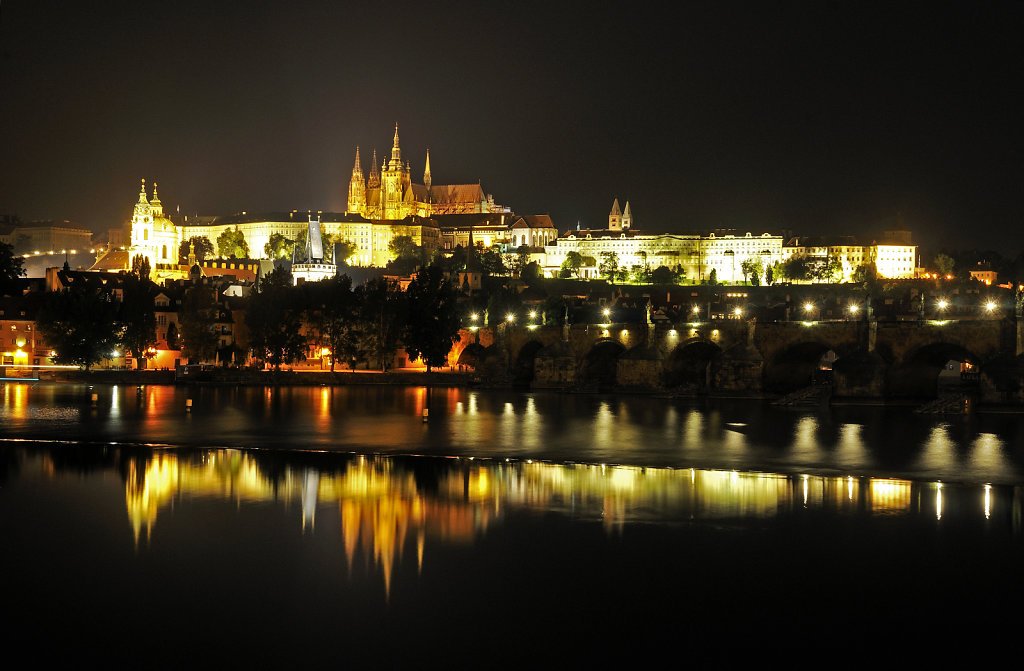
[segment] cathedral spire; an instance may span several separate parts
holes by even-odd
[[[629,201],[627,201],[625,208],[622,215],[622,226],[623,230],[627,230],[631,228],[632,224],[632,215]]]
[[[401,152],[399,143],[398,125],[396,121],[395,127],[395,131],[393,143],[392,154],[391,158],[393,162],[396,162],[398,167],[401,167]]]
[[[144,177],[141,181],[141,185],[138,203],[143,204],[147,204],[149,203],[146,192],[145,183]]]
[[[428,191],[430,190],[432,181],[431,176],[429,154],[429,147],[426,152],[425,168],[423,180],[423,184]]]
[[[157,190],[157,185],[156,181],[153,184],[153,196],[150,202],[152,205],[156,205],[160,204],[160,199],[159,201]]]
[[[371,168],[368,183],[368,187],[375,188],[380,186],[380,180],[376,150],[375,148],[372,153]]]
[[[360,149],[358,145],[356,149],[353,171],[352,174],[353,178],[357,177],[362,178],[362,174],[360,154]]]

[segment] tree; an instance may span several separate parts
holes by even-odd
[[[769,286],[773,284],[774,280],[774,271],[775,265],[770,265],[765,268],[765,284]]]
[[[655,269],[651,273],[651,282],[654,284],[676,284],[678,281],[678,272],[663,265]]]
[[[179,341],[179,333],[177,325],[173,322],[171,322],[168,327],[166,334],[166,341],[168,350],[176,350],[179,346],[178,339]]]
[[[87,372],[92,365],[110,356],[118,342],[120,334],[117,317],[118,307],[111,290],[108,286],[79,277],[76,282],[63,291],[50,293],[46,295],[37,317],[37,328],[56,353],[53,358],[56,363],[83,366]]]
[[[318,292],[322,292],[320,305],[323,312],[324,335],[332,354],[331,370],[333,373],[336,361],[346,361],[353,369],[357,361],[364,359],[367,353],[366,346],[367,339],[365,325],[360,319],[360,295],[352,290],[350,276],[344,275],[310,285]]]
[[[138,369],[142,369],[146,359],[152,356],[151,348],[156,345],[156,330],[155,307],[156,285],[149,280],[149,260],[137,254],[133,259],[133,270],[124,278],[122,302],[119,307],[118,319],[121,333],[120,344],[135,357]]]
[[[358,246],[352,241],[345,239],[338,239],[336,242],[336,249],[337,263],[340,265],[348,265],[348,260],[359,251]]]
[[[491,247],[482,251],[479,255],[480,264],[483,270],[487,275],[494,276],[507,276],[509,272],[504,263],[502,256],[495,247]]]
[[[218,342],[218,337],[214,330],[219,311],[213,289],[205,285],[195,285],[185,291],[179,311],[180,331],[183,348],[190,362],[194,363],[214,359]]]
[[[806,256],[802,255],[795,255],[786,260],[779,265],[776,275],[779,279],[787,279],[791,281],[805,281],[811,279],[812,275],[812,268],[810,263]]]
[[[278,268],[267,275],[258,294],[251,296],[246,316],[246,324],[249,330],[251,345],[257,357],[279,370],[282,363],[290,363],[304,356],[306,351],[306,341],[301,332],[302,322],[302,301],[298,300],[298,292],[293,286],[291,273],[286,268]]]
[[[842,269],[842,264],[840,259],[835,255],[829,255],[826,260],[818,264],[811,273],[814,278],[830,284],[836,281],[841,277]]]
[[[584,263],[582,255],[576,251],[569,251],[566,255],[566,257],[561,266],[559,276],[565,278],[573,277],[578,278],[580,270]]]
[[[17,293],[18,285],[17,279],[25,275],[25,271],[23,267],[23,259],[13,253],[13,247],[6,243],[0,243],[0,296],[5,295],[12,295]]]
[[[224,257],[230,257],[247,258],[249,255],[249,249],[243,233],[236,226],[234,230],[228,229],[222,232],[217,239],[217,248],[219,256]]]
[[[935,258],[933,262],[935,267],[942,276],[952,274],[955,267],[954,259],[950,256],[941,252]]]
[[[750,257],[741,262],[741,270],[745,281],[749,281],[755,286],[760,285],[760,276],[763,269],[763,265],[761,259],[756,257]]]
[[[388,244],[389,253],[394,257],[388,266],[392,271],[402,275],[411,274],[418,267],[426,264],[426,255],[423,249],[415,244],[412,238],[407,235],[394,237]]]
[[[522,277],[524,270],[529,263],[530,247],[524,244],[518,247],[514,253],[505,255],[504,260],[505,267],[511,272],[514,277]]]
[[[542,272],[541,267],[537,262],[534,261],[527,264],[520,276],[525,282],[530,282],[539,278]]]
[[[379,278],[367,282],[357,290],[359,303],[361,308],[360,320],[365,325],[366,350],[375,357],[382,371],[387,371],[397,349],[398,338],[404,329],[407,313],[408,303],[404,294],[384,278]]]
[[[286,258],[291,256],[295,241],[291,240],[279,232],[270,233],[269,240],[264,246],[264,254],[270,259]]]
[[[708,277],[708,285],[714,286],[718,284],[717,275],[717,268],[712,268],[710,273]]]
[[[192,236],[194,237],[182,241],[179,246],[179,263],[182,265],[187,264],[190,251],[190,243],[193,247],[197,262],[201,263],[215,254],[214,246],[210,239],[204,236]]]
[[[619,259],[617,253],[613,251],[604,251],[600,253],[601,259],[598,269],[600,275],[605,278],[610,282],[614,282],[617,273],[619,268]]]
[[[457,291],[438,267],[428,266],[421,269],[409,285],[406,293],[409,307],[409,315],[404,334],[405,349],[411,358],[421,358],[426,365],[429,372],[432,367],[443,366],[452,347],[459,339],[460,320],[457,310]]]

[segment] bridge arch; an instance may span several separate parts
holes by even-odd
[[[616,383],[617,360],[626,350],[625,346],[617,340],[610,338],[603,338],[596,341],[584,357],[580,374],[580,381],[585,385],[596,385],[599,389],[613,387]]]
[[[896,396],[923,397],[935,398],[945,391],[975,386],[980,377],[981,358],[962,344],[947,342],[936,342],[921,346],[907,353],[902,362],[891,370],[887,384],[887,393]]]
[[[693,338],[681,343],[671,351],[665,362],[665,373],[664,382],[666,387],[694,386],[702,392],[713,388],[717,373],[721,366],[723,350],[716,343],[702,339]]]
[[[517,386],[528,387],[532,382],[535,376],[535,362],[537,353],[545,346],[538,340],[530,340],[521,347],[513,362],[511,372],[513,385]]]
[[[832,364],[843,352],[843,348],[837,348],[826,342],[815,340],[795,343],[778,353],[765,366],[765,389],[775,392],[788,392],[817,383],[831,383]]]

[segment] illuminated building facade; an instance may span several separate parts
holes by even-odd
[[[411,162],[402,160],[398,130],[396,125],[390,160],[382,163],[378,171],[376,150],[372,156],[369,177],[365,180],[361,162],[359,148],[356,148],[355,161],[348,189],[348,213],[357,214],[368,219],[395,221],[411,216],[424,217],[445,214],[468,214],[509,213],[509,209],[495,204],[492,196],[485,194],[480,184],[465,184],[435,185],[432,181],[429,150],[426,155],[422,185],[411,181]]]
[[[574,251],[594,261],[580,270],[583,278],[596,278],[599,274],[598,267],[604,253],[615,253],[619,267],[641,266],[681,268],[688,279],[706,279],[714,269],[718,281],[740,282],[744,280],[741,268],[742,262],[750,258],[759,259],[764,267],[782,260],[782,236],[770,233],[737,235],[728,231],[714,231],[707,234],[673,234],[642,231],[633,227],[633,218],[628,201],[624,211],[620,211],[617,198],[609,214],[608,229],[570,230],[546,247],[543,269],[547,276],[556,276],[569,252]]]
[[[796,237],[789,240],[783,248],[783,260],[796,256],[803,256],[815,262],[823,262],[831,257],[839,260],[841,265],[840,282],[850,282],[856,269],[862,265],[874,263],[879,277],[890,279],[909,279],[915,277],[916,256],[917,246],[911,243],[909,230],[886,231],[881,242],[875,241],[867,242],[859,240],[853,236]]]

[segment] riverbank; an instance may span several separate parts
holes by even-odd
[[[283,371],[220,368],[203,371],[191,371],[188,376],[176,376],[175,371],[167,370],[64,370],[40,372],[39,381],[97,384],[151,385],[156,384],[188,384],[270,386],[292,385],[297,386],[374,385],[430,386],[449,387],[468,387],[473,385],[475,376],[471,373],[454,371],[391,371],[384,373],[377,371]]]

